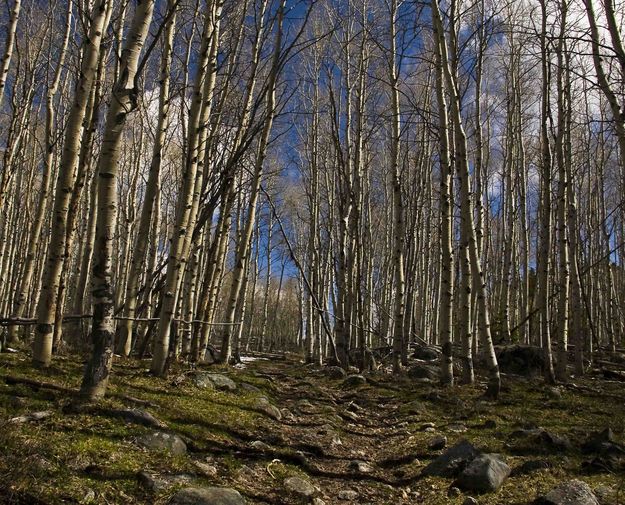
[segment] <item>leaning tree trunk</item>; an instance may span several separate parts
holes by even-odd
[[[155,0],[147,0],[137,5],[122,53],[119,76],[113,88],[112,99],[107,114],[97,172],[98,180],[98,210],[92,283],[93,303],[92,335],[93,347],[92,355],[86,367],[80,391],[80,396],[87,400],[94,400],[103,396],[106,390],[112,365],[115,333],[113,272],[113,243],[117,214],[117,186],[118,164],[121,153],[121,139],[127,117],[137,107],[138,93],[135,80],[138,69],[140,55],[150,27]]]

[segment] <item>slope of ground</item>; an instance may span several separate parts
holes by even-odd
[[[236,389],[222,378],[214,389],[204,375],[180,368],[166,380],[147,375],[148,362],[117,360],[108,397],[96,407],[75,408],[71,398],[80,382],[82,364],[76,356],[57,357],[51,370],[33,370],[26,353],[0,354],[0,503],[146,503],[165,504],[180,486],[223,486],[237,489],[249,504],[296,504],[305,502],[284,481],[296,475],[313,485],[315,495],[327,504],[462,504],[468,495],[449,490],[453,479],[421,476],[421,470],[444,450],[431,448],[433,438],[446,437],[447,447],[465,438],[485,452],[501,454],[514,471],[498,492],[476,496],[480,504],[527,504],[562,481],[575,477],[588,482],[605,504],[618,504],[624,474],[583,466],[590,456],[581,453],[579,445],[598,429],[611,428],[621,440],[625,415],[625,394],[622,384],[587,378],[557,389],[545,387],[541,381],[507,377],[499,403],[483,401],[481,384],[442,389],[431,383],[379,373],[368,375],[366,384],[345,384],[342,378],[333,379],[326,369],[306,366],[295,360],[256,360],[236,369],[205,368],[206,372],[223,374],[234,381]],[[142,438],[158,431],[178,436],[186,443],[186,452],[150,450],[142,446]],[[517,437],[519,431],[543,427],[556,442],[525,442]],[[541,469],[523,473],[518,470],[527,461],[539,461]],[[28,416],[43,411],[39,420]]]

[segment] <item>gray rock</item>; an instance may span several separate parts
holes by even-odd
[[[422,415],[427,413],[427,409],[425,405],[421,401],[417,400],[413,400],[408,403],[404,405],[403,410],[406,414],[411,415]]]
[[[420,364],[414,364],[408,369],[407,373],[410,378],[415,379],[420,379],[437,380],[439,375],[438,369],[432,365]]]
[[[342,384],[344,388],[349,388],[349,389],[358,387],[366,384],[368,382],[364,376],[355,374],[356,375],[350,375],[346,377]]]
[[[515,468],[512,473],[514,475],[525,475],[536,471],[548,469],[552,466],[550,462],[546,460],[530,460],[525,462],[520,466]]]
[[[468,431],[468,429],[465,425],[458,423],[452,423],[454,424],[450,424],[447,426],[447,430],[456,433],[463,433],[467,431]]]
[[[327,377],[334,380],[343,379],[347,377],[347,372],[342,368],[338,366],[329,366],[322,369],[322,373]]]
[[[428,448],[431,450],[440,450],[445,448],[447,444],[447,437],[443,436],[439,436],[432,438],[428,443]]]
[[[186,488],[179,491],[169,500],[169,505],[245,505],[246,502],[239,492],[231,488],[208,487],[206,488]]]
[[[186,474],[174,474],[170,475],[166,474],[157,474],[144,471],[142,471],[137,474],[137,479],[142,486],[150,491],[155,492],[161,491],[178,484],[188,484],[193,480],[193,476]]]
[[[541,375],[545,364],[544,351],[540,347],[524,345],[510,345],[496,348],[497,361],[502,372],[507,373],[533,377]]]
[[[256,411],[263,413],[274,419],[278,421],[282,419],[282,414],[280,410],[276,406],[272,405],[266,397],[260,397],[254,402],[254,407]]]
[[[498,490],[511,472],[511,468],[496,454],[483,454],[476,457],[462,472],[458,477],[457,484],[461,489],[478,492],[490,492]]]
[[[40,421],[49,417],[54,413],[51,411],[40,411],[38,412],[34,412],[20,416],[12,418],[7,421],[8,423],[17,424],[21,424],[27,422],[33,422]]]
[[[450,448],[429,464],[422,470],[422,475],[427,476],[454,477],[464,470],[465,467],[478,456],[479,452],[475,447],[466,440],[463,440]]]
[[[453,486],[449,488],[447,495],[448,497],[453,498],[460,496],[461,492],[461,490],[457,487]]]
[[[133,423],[155,428],[166,428],[165,424],[154,417],[153,415],[146,411],[139,409],[113,409],[109,412],[113,417],[117,417],[121,418],[127,422]]]
[[[608,452],[619,447],[615,440],[614,435],[611,429],[608,428],[600,432],[592,433],[581,447],[582,453],[587,454]]]
[[[585,482],[575,479],[563,483],[558,486],[545,495],[538,498],[534,503],[537,505],[599,505],[598,501],[591,489]]]
[[[237,389],[237,385],[233,380],[222,374],[207,374],[209,379],[213,384],[215,388],[219,390],[230,391],[234,391]]]
[[[373,468],[371,465],[364,461],[360,460],[354,460],[349,463],[348,468],[353,471],[355,471],[361,473],[369,473],[373,472]]]
[[[341,500],[349,501],[350,500],[354,500],[358,498],[358,494],[356,491],[352,490],[341,490],[338,495],[338,499]]]
[[[567,437],[555,434],[541,428],[527,429],[518,430],[510,434],[510,438],[519,440],[513,447],[516,452],[526,452],[533,453],[539,450],[547,452],[566,452],[572,449],[572,445],[570,441]]]
[[[250,393],[259,393],[257,394],[263,393],[261,389],[251,384],[247,383],[240,383],[239,386],[243,391]]]
[[[255,449],[261,451],[266,451],[271,449],[271,447],[267,444],[266,443],[259,440],[258,440],[251,442],[250,446]]]
[[[180,437],[176,435],[163,432],[153,432],[137,438],[137,444],[140,446],[153,451],[163,451],[168,452],[174,455],[181,455],[186,453],[187,449],[186,445]]]
[[[290,477],[284,480],[284,484],[285,488],[291,493],[300,497],[307,498],[312,498],[317,492],[314,486],[308,481],[302,478],[298,477]]]
[[[413,358],[422,360],[427,361],[435,361],[439,359],[440,353],[435,349],[431,347],[422,346],[415,348],[415,349],[412,355]]]
[[[204,476],[213,478],[217,476],[218,472],[217,467],[213,465],[206,462],[200,461],[193,461],[194,464],[200,473]]]

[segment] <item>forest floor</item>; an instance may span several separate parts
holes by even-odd
[[[624,474],[616,472],[587,472],[582,464],[589,458],[580,451],[580,445],[591,433],[610,427],[622,442],[625,417],[625,384],[590,377],[556,389],[544,386],[542,380],[505,376],[502,395],[496,404],[482,399],[483,384],[442,389],[435,384],[378,372],[367,375],[367,383],[348,387],[341,378],[332,379],[324,368],[306,366],[295,359],[250,361],[240,368],[203,367],[205,371],[227,375],[237,386],[233,391],[208,387],[187,369],[174,370],[166,380],[147,375],[148,361],[116,359],[108,395],[97,407],[74,409],[71,400],[80,383],[83,362],[77,356],[55,357],[53,366],[45,371],[33,369],[26,352],[0,355],[0,503],[31,504],[83,503],[112,504],[150,503],[165,504],[179,487],[225,486],[237,489],[249,504],[298,504],[303,500],[285,488],[285,480],[296,475],[315,486],[314,494],[328,504],[462,504],[468,495],[449,490],[453,479],[421,476],[421,469],[444,451],[430,448],[433,438],[446,436],[448,448],[464,438],[485,452],[501,454],[514,471],[498,492],[476,496],[480,504],[527,504],[562,481],[576,477],[588,483],[605,504],[625,503]],[[186,444],[186,451],[153,451],[141,446],[154,431],[178,435]],[[515,438],[515,430],[542,427],[557,441],[568,439],[571,443],[524,444]],[[518,471],[527,461],[540,461],[539,470]]]

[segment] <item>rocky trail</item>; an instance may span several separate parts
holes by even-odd
[[[137,362],[122,362],[117,368],[109,398],[100,405],[76,408],[71,401],[72,389],[79,379],[80,362],[67,358],[52,379],[19,374],[24,357],[14,356],[0,366],[4,445],[0,452],[1,488],[6,503],[63,503],[280,504],[508,504],[537,503],[583,505],[622,503],[625,450],[621,446],[625,403],[613,401],[623,394],[622,384],[591,378],[558,388],[546,388],[540,380],[506,377],[504,392],[497,404],[483,400],[481,385],[441,389],[429,375],[436,370],[422,361],[400,378],[382,372],[346,375],[340,368],[306,366],[294,360],[255,360],[237,369],[176,370],[166,381],[147,376]]]

